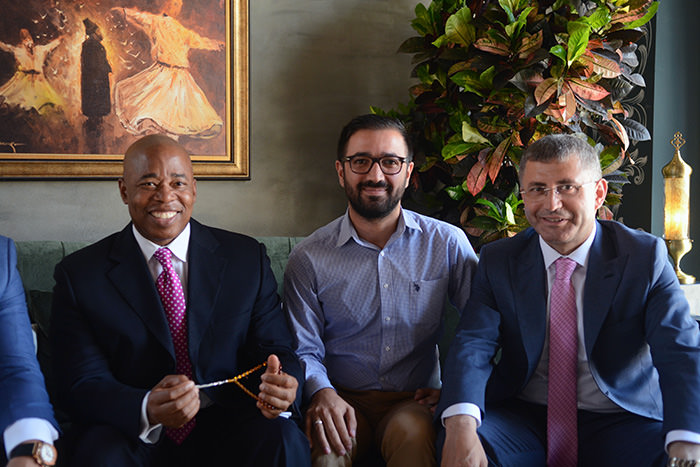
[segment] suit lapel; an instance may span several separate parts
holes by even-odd
[[[530,237],[522,250],[517,255],[513,255],[510,260],[510,273],[513,278],[512,282],[515,286],[514,295],[516,314],[520,328],[527,359],[533,370],[539,360],[545,339],[546,327],[547,286],[545,269],[537,235],[532,229]]]
[[[629,256],[618,256],[616,239],[612,235],[605,227],[598,222],[596,235],[589,255],[583,302],[583,313],[584,335],[586,351],[590,359],[591,352],[619,285]]]
[[[116,238],[109,258],[114,262],[114,266],[107,274],[109,279],[124,299],[161,344],[174,357],[174,350],[164,311],[153,280],[140,248],[133,235],[131,223]]]
[[[189,247],[187,304],[188,334],[190,357],[195,369],[201,342],[210,322],[223,280],[224,273],[227,262],[222,256],[215,254],[220,244],[207,228],[191,219],[191,234]]]

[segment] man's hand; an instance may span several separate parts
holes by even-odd
[[[276,418],[282,412],[286,410],[295,401],[298,384],[296,378],[281,371],[281,365],[279,359],[276,355],[272,354],[267,359],[266,371],[261,377],[262,382],[259,387],[260,391],[258,397],[267,404],[264,404],[258,401],[257,406],[265,417],[269,419]],[[268,403],[277,409],[272,409],[267,405]]]
[[[441,467],[453,467],[474,466],[487,467],[488,463],[486,456],[476,431],[477,425],[476,419],[468,415],[456,415],[445,419],[446,439],[443,447]]]
[[[33,457],[29,456],[19,456],[12,459],[8,462],[7,467],[36,467],[39,465]]]
[[[196,414],[200,407],[199,391],[190,379],[183,375],[168,375],[161,380],[151,391],[148,397],[147,406],[147,414],[150,425],[161,424],[168,428],[179,428],[192,419]]]
[[[314,394],[306,415],[306,426],[305,431],[311,445],[317,443],[324,453],[330,454],[332,448],[338,455],[342,456],[352,449],[352,440],[356,435],[357,424],[354,409],[331,388],[324,388]]]
[[[696,460],[700,460],[700,444],[689,443],[689,442],[676,441],[669,444],[668,449],[669,458],[674,457],[681,459]]]
[[[436,407],[438,403],[440,395],[440,390],[432,388],[420,388],[416,390],[414,396],[414,400],[420,404],[425,406],[429,408],[432,415],[434,415]]]

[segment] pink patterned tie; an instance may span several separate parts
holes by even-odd
[[[192,368],[188,353],[186,310],[185,298],[180,280],[171,262],[172,252],[167,248],[160,248],[154,253],[154,257],[162,264],[163,270],[156,280],[156,284],[165,311],[167,316],[174,347],[176,359],[176,372],[192,378]],[[181,427],[176,429],[166,428],[166,435],[179,445],[183,442],[195,426],[195,418]]]
[[[551,467],[575,467],[577,463],[577,375],[578,355],[577,314],[575,293],[571,280],[571,276],[576,266],[576,262],[568,258],[560,257],[555,263],[556,275],[552,288],[550,303],[550,329],[547,419],[547,465]]]

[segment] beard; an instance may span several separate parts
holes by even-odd
[[[367,182],[359,183],[353,188],[346,180],[345,185],[345,189],[347,197],[352,208],[362,217],[368,219],[380,219],[385,217],[394,210],[402,198],[405,190],[402,185],[396,188],[390,183],[386,182]],[[387,189],[387,197],[382,197],[376,196],[362,197],[362,187],[381,188]]]

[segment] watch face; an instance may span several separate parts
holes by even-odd
[[[44,462],[50,463],[54,461],[56,456],[55,453],[55,449],[50,445],[46,444],[42,444],[39,453],[41,457]]]

